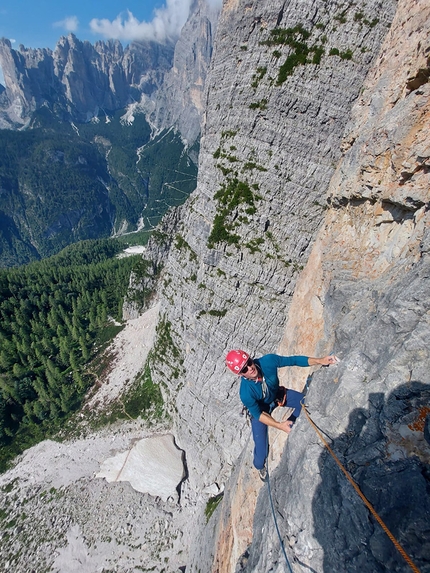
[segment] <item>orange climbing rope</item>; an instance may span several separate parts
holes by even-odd
[[[332,456],[336,463],[354,488],[364,503],[381,526],[396,548],[414,572],[415,573],[420,573],[419,570],[405,551],[390,531],[382,519],[367,499],[346,469],[337,457],[308,413],[306,407],[302,401],[302,408],[305,413],[308,420],[321,440]]]

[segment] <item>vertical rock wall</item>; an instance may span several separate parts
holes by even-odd
[[[204,503],[208,497],[222,490],[251,432],[241,413],[236,379],[226,372],[223,359],[228,348],[240,347],[257,354],[275,350],[281,338],[296,281],[309,256],[311,247],[324,216],[326,190],[341,154],[340,145],[353,103],[358,97],[365,77],[387,31],[394,13],[394,3],[365,2],[359,10],[348,3],[326,2],[225,2],[218,26],[215,48],[207,83],[207,99],[202,132],[198,187],[182,209],[160,287],[161,313],[158,350],[152,365],[153,378],[162,383],[175,412],[175,432],[179,446],[185,450],[189,474],[182,493],[182,503]],[[250,542],[253,508],[259,485],[249,464],[249,446],[245,458],[249,470],[233,474],[241,477],[237,489],[244,503],[231,502],[241,513],[235,519],[226,503],[221,524],[216,532],[212,531],[218,513],[207,523],[211,543],[198,536],[190,557],[189,571],[200,571],[213,563],[214,571],[229,571]],[[203,516],[198,530],[205,526]]]
[[[430,448],[428,433],[430,407],[429,371],[430,299],[429,218],[430,180],[430,96],[429,69],[430,5],[426,1],[402,1],[379,57],[364,83],[364,90],[353,111],[342,146],[345,153],[329,188],[330,207],[305,269],[298,282],[280,351],[284,353],[308,352],[313,355],[332,350],[342,359],[340,365],[315,372],[307,397],[309,411],[328,442],[420,572],[430,572],[430,504],[429,500]],[[273,474],[272,487],[280,530],[294,571],[400,572],[412,570],[342,474],[303,414],[289,438],[281,463]],[[256,506],[253,543],[248,549],[248,559],[239,572],[284,571],[285,562],[274,527],[265,488]],[[284,383],[301,389],[304,378],[288,372]]]
[[[279,342],[297,277],[307,260],[312,242],[323,219],[326,189],[340,155],[340,143],[352,104],[358,97],[366,73],[390,24],[394,8],[393,3],[364,2],[357,20],[356,8],[345,2],[270,1],[225,2],[218,26],[215,50],[209,75],[200,159],[198,188],[184,207],[162,283],[160,332],[164,343],[153,366],[154,378],[164,383],[177,410],[176,422],[179,445],[186,451],[189,473],[184,500],[209,486],[213,492],[222,487],[249,434],[249,430],[240,414],[236,380],[225,372],[224,356],[229,347],[243,347],[252,352],[260,353],[275,350]],[[292,61],[291,73],[281,78],[280,73]],[[300,42],[300,50],[293,47],[292,38]]]
[[[176,43],[172,67],[164,76],[161,88],[144,93],[142,99],[147,115],[148,120],[158,129],[167,129],[174,125],[180,132],[184,140],[191,146],[198,138],[200,134],[200,121],[204,105],[204,89],[208,68],[210,63],[219,10],[212,8],[210,3],[205,0],[194,0],[190,10],[190,15],[181,32],[180,37]]]

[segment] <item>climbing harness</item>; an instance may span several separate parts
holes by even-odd
[[[349,473],[337,457],[323,436],[321,432],[313,421],[307,410],[306,406],[303,402],[304,398],[301,402],[302,408],[309,422],[339,467],[353,487],[364,503],[381,526],[384,531],[393,543],[399,552],[414,572],[415,573],[420,573],[419,569],[414,564],[411,559],[390,531],[382,519],[367,499]],[[307,380],[306,389],[308,386],[308,382]]]

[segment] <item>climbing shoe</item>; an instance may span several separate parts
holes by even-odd
[[[263,482],[267,481],[268,475],[267,467],[267,463],[266,462],[262,469],[259,469],[258,472],[260,478]]]

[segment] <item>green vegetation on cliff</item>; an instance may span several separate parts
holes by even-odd
[[[279,85],[283,83],[293,72],[296,67],[310,63],[318,65],[324,52],[322,45],[309,45],[308,40],[312,34],[300,24],[290,28],[276,28],[271,30],[269,39],[261,42],[262,45],[273,46],[285,46],[289,47],[291,51],[284,62],[279,69],[277,83]],[[281,57],[281,52],[277,51],[275,57]]]
[[[239,244],[240,236],[234,231],[240,223],[246,222],[246,216],[255,214],[256,210],[255,202],[261,199],[251,188],[247,181],[241,181],[235,177],[233,178],[228,178],[214,196],[217,202],[217,212],[215,215],[212,229],[207,242],[208,248],[212,248],[217,244],[221,243],[232,244]],[[242,214],[236,218],[231,215],[239,211]],[[254,189],[259,186],[253,185]]]
[[[164,402],[161,390],[160,385],[153,382],[150,366],[148,359],[143,370],[135,379],[129,389],[120,397],[112,403],[107,406],[106,410],[102,413],[98,412],[93,419],[90,418],[90,422],[93,428],[101,427],[99,425],[111,424],[120,419],[124,420],[131,419],[143,418],[148,425],[159,422],[168,420],[169,417],[164,407]]]

